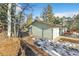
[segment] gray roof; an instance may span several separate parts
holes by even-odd
[[[43,21],[41,21],[35,20],[35,21],[28,25],[27,27],[28,27],[36,22],[48,25],[50,27],[66,27],[60,24],[49,24]]]

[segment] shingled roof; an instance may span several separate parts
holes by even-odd
[[[50,27],[66,27],[60,24],[50,24],[43,21],[41,21],[35,20],[35,21],[25,27],[28,27],[36,22],[45,24],[49,26]]]

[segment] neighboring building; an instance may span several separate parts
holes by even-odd
[[[64,29],[66,28],[60,25],[50,25],[44,22],[40,21],[34,21],[33,23],[28,26],[29,30],[29,34],[34,36],[35,37],[41,38],[54,39],[59,36],[64,34],[62,33],[67,30]]]

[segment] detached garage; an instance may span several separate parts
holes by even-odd
[[[63,31],[65,27],[63,27],[59,25],[58,26],[56,25],[50,25],[41,21],[34,21],[33,23],[28,26],[29,30],[29,34],[35,37],[40,38],[53,39],[54,39],[59,36],[63,34]]]

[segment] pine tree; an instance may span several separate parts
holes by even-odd
[[[7,30],[7,19],[6,21],[7,17],[7,13],[8,5],[7,3],[1,3],[0,6],[0,21],[4,27],[4,30]]]
[[[52,9],[51,5],[48,5],[47,10],[47,16],[48,22],[51,22],[53,18]]]
[[[60,18],[58,17],[54,17],[53,23],[56,24],[60,24]]]
[[[50,4],[48,4],[47,8],[44,8],[42,14],[42,18],[48,23],[52,23],[53,21],[53,13],[51,12],[53,12],[52,8]]]

